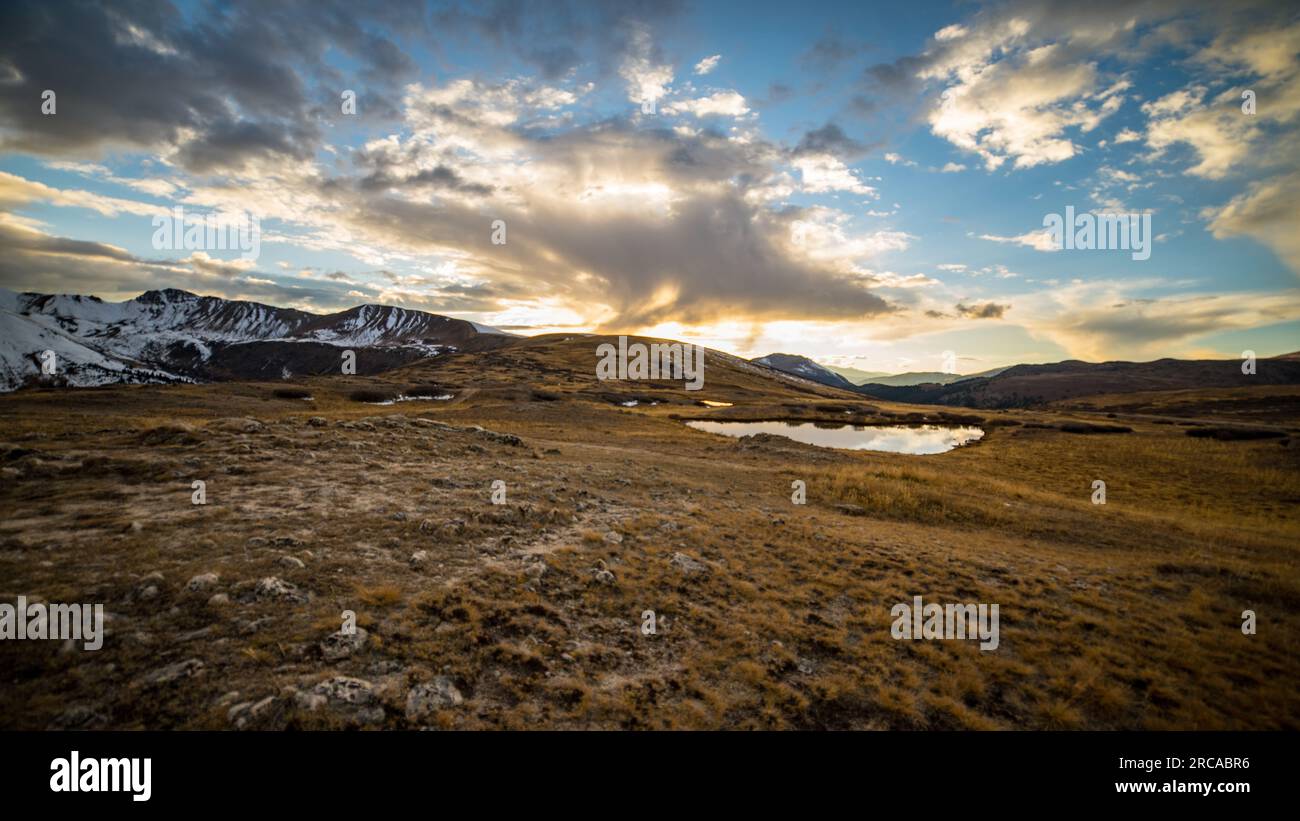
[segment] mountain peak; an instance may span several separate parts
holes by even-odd
[[[136,297],[134,301],[146,304],[162,304],[191,301],[199,299],[198,295],[181,289],[173,288],[166,288],[158,290],[149,290]]]
[[[809,358],[801,355],[781,353],[774,353],[762,357],[756,358],[751,361],[789,374],[833,387],[852,389],[852,384],[842,376]]]
[[[122,303],[105,304],[91,296],[0,293],[0,344],[0,363],[0,391],[12,390],[38,373],[35,352],[55,350],[62,374],[73,385],[95,385],[116,382],[168,382],[239,378],[281,378],[286,374],[322,373],[337,370],[338,350],[351,348],[370,351],[363,359],[372,372],[470,347],[479,349],[508,344],[510,336],[458,319],[395,306],[367,304],[324,315],[247,301],[200,295],[178,288],[153,289]]]

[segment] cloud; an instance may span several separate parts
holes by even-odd
[[[320,146],[323,119],[318,101],[331,95],[336,107],[343,80],[325,62],[326,51],[335,51],[356,62],[356,86],[365,101],[370,91],[377,97],[414,72],[414,63],[388,38],[375,32],[382,26],[414,33],[426,31],[422,11],[409,5],[374,7],[362,14],[344,0],[284,4],[271,10],[255,3],[234,3],[218,11],[199,6],[193,20],[166,3],[78,4],[73,14],[38,1],[16,0],[6,4],[5,25],[0,28],[0,60],[10,79],[0,85],[0,148],[47,156],[83,156],[119,148],[152,150],[200,173],[240,166],[259,159],[304,160]],[[56,114],[47,117],[33,103],[45,88],[56,92]]]
[[[1123,98],[1116,95],[1104,97],[1097,94],[1098,77],[1094,65],[1079,62],[1074,55],[1052,43],[1000,61],[954,67],[951,72],[956,82],[948,87],[928,119],[933,133],[982,158],[987,168],[996,169],[1009,159],[1017,169],[1069,160],[1079,149],[1067,132],[1071,129],[1092,130],[1102,119],[1117,110]]]
[[[819,128],[806,132],[794,150],[795,155],[809,154],[831,154],[844,159],[863,154],[867,149],[862,143],[847,136],[837,124],[829,122]]]
[[[1294,57],[1300,50],[1300,21],[1280,26],[1267,17],[1260,19],[1245,18],[1251,28],[1243,30],[1240,22],[1219,34],[1212,43],[1194,55],[1196,61],[1237,82],[1215,94],[1206,84],[1196,81],[1143,105],[1142,110],[1149,117],[1144,139],[1156,158],[1164,157],[1173,146],[1187,145],[1198,160],[1187,172],[1210,179],[1221,179],[1242,168],[1276,165],[1296,167],[1294,125],[1300,117],[1300,65]],[[1257,103],[1255,115],[1243,112],[1243,88],[1255,93]]]
[[[955,307],[956,312],[963,317],[975,319],[1000,319],[1011,306],[989,302],[979,304],[969,305],[958,303]]]
[[[1293,272],[1300,274],[1300,172],[1295,172],[1283,177],[1251,184],[1247,191],[1237,196],[1221,207],[1208,207],[1201,215],[1209,220],[1209,228],[1215,237],[1220,239],[1236,236],[1250,236],[1270,247]]]
[[[26,290],[44,293],[92,293],[108,299],[128,299],[146,290],[170,287],[190,288],[234,298],[262,297],[286,304],[307,300],[329,304],[337,296],[321,290],[288,287],[266,279],[249,284],[242,261],[224,263],[199,253],[189,260],[153,260],[140,258],[117,246],[54,236],[16,221],[9,215],[0,214],[0,245],[7,250],[0,258],[0,286],[15,290]]]
[[[667,95],[674,76],[673,67],[662,60],[652,40],[650,29],[642,24],[632,24],[629,47],[619,71],[626,84],[628,100],[638,104],[650,101],[658,101]]]
[[[820,206],[806,209],[796,215],[790,226],[792,242],[809,258],[830,264],[841,271],[859,274],[870,274],[857,264],[887,252],[905,250],[915,238],[904,232],[886,230],[855,234],[849,229],[850,215],[840,210]]]
[[[595,3],[584,0],[552,0],[546,3],[523,3],[516,0],[476,0],[472,2],[453,2],[437,3],[430,13],[430,29],[458,41],[477,37],[487,41],[478,45],[495,53],[506,52],[535,67],[544,81],[557,81],[589,63],[603,74],[622,64],[625,56],[638,46],[631,35],[638,27],[650,31],[653,27],[666,24],[681,14],[686,5],[678,0],[657,0],[653,2]],[[422,8],[423,3],[411,3],[416,8]]]
[[[1251,135],[1256,126],[1228,99],[1218,100],[1212,105],[1205,105],[1206,87],[1194,86],[1176,91],[1143,105],[1142,110],[1149,118],[1144,140],[1153,151],[1153,157],[1162,157],[1173,145],[1188,144],[1200,161],[1188,168],[1189,174],[1214,179],[1221,179],[1251,154]]]
[[[1300,295],[1294,292],[1273,294],[1249,292],[1160,297],[1156,298],[1134,296],[1159,283],[1152,281],[1100,281],[1070,284],[1018,298],[1016,320],[1038,337],[1049,339],[1064,347],[1072,356],[1092,360],[1119,359],[1137,361],[1179,354],[1207,335],[1247,329],[1300,319]]]
[[[822,193],[834,191],[843,191],[868,196],[875,194],[875,189],[861,182],[853,171],[838,158],[829,154],[805,154],[794,157],[790,163],[800,172],[804,190],[810,193]]]
[[[1250,20],[1254,12],[1232,15],[1210,4],[1181,5],[1155,0],[1137,3],[1107,0],[1083,7],[1046,0],[1025,0],[985,6],[966,19],[938,30],[922,50],[866,69],[867,86],[896,94],[921,94],[927,108],[926,120],[934,134],[979,157],[987,169],[1007,167],[1022,169],[1067,161],[1083,151],[1079,138],[1122,109],[1133,83],[1120,70],[1121,63],[1142,58],[1158,48],[1185,45],[1173,32],[1194,28],[1199,35],[1225,27],[1236,15]],[[1265,61],[1281,65],[1285,47],[1273,47]],[[1267,10],[1268,2],[1251,4]],[[1127,133],[1121,142],[1133,140]]]
[[[1119,111],[1129,116],[1113,144],[1145,143],[1145,151],[1115,151],[1079,188],[1115,204],[1153,179],[1142,163],[1189,168],[1192,176],[1240,182],[1201,214],[1215,238],[1252,237],[1300,267],[1295,128],[1295,22],[1281,14],[1232,14],[1158,0],[1088,6],[1031,0],[985,5],[935,32],[919,52],[865,70],[815,119],[800,115],[778,141],[759,131],[763,105],[829,88],[819,82],[763,85],[697,89],[691,76],[716,71],[720,56],[675,52],[662,24],[680,5],[495,2],[388,6],[294,0],[270,9],[238,0],[177,11],[162,2],[89,7],[65,25],[42,4],[10,3],[0,35],[0,147],[51,159],[51,167],[96,181],[54,185],[0,172],[0,210],[5,232],[0,274],[9,285],[104,294],[170,285],[298,304],[349,304],[360,296],[443,312],[495,312],[519,324],[634,329],[665,322],[753,325],[777,319],[828,328],[867,327],[899,339],[944,327],[970,327],[963,319],[1013,319],[1080,352],[1136,344],[1138,324],[1151,320],[1151,349],[1192,338],[1217,317],[1228,327],[1258,327],[1225,303],[1139,302],[1135,289],[1083,290],[1008,300],[992,289],[1017,275],[1003,266],[937,265],[989,290],[955,293],[919,270],[905,253],[921,241],[889,219],[906,210],[865,210],[884,183],[853,166],[871,150],[879,120],[892,113],[875,94],[915,90],[921,127],[965,152],[932,171],[1031,168],[1078,157]],[[262,214],[265,247],[330,256],[305,277],[301,255],[273,276],[246,262],[217,260],[199,251],[172,261],[137,257],[148,218],[175,205]],[[113,244],[72,239],[33,218],[66,209],[113,218]],[[1179,68],[1206,69],[1182,87],[1153,84],[1132,69],[1154,43],[1178,52]],[[496,43],[494,69],[443,77],[452,60],[437,43]],[[803,55],[805,65],[828,70],[861,56],[866,47],[830,33]],[[987,241],[1055,251],[1048,231],[979,236]],[[44,119],[39,113],[39,76],[59,85],[59,115]],[[361,130],[338,114],[338,91],[358,90]],[[416,77],[411,46],[435,54],[436,77]],[[1247,85],[1259,92],[1259,115],[1248,119],[1233,96]],[[1245,299],[1265,320],[1293,314],[1289,304]],[[641,116],[633,103],[654,99],[664,117]],[[509,226],[506,245],[491,244],[496,219]],[[118,176],[143,154],[142,179]],[[898,153],[888,152],[890,165],[919,167]],[[806,203],[843,202],[845,211]],[[892,145],[919,144],[890,134]],[[875,111],[866,122],[843,118]]]
[[[865,51],[867,47],[864,43],[850,42],[833,33],[829,33],[819,38],[802,56],[801,62],[810,69],[820,71],[831,71],[844,62]]]
[[[88,209],[108,218],[123,214],[150,216],[170,213],[168,208],[154,204],[103,195],[79,189],[60,189],[15,175],[0,171],[0,207],[11,209],[32,203],[47,203],[55,206]]]
[[[707,75],[717,66],[721,58],[721,55],[713,55],[703,59],[696,64],[693,71],[697,75]]]
[[[194,270],[204,274],[215,275],[230,277],[245,275],[256,267],[256,261],[251,259],[237,258],[229,260],[215,259],[203,251],[195,251],[181,262],[191,266]]]
[[[795,164],[805,187],[866,193],[871,191],[836,157],[820,154],[801,156],[749,133],[726,136],[710,130],[640,129],[623,119],[568,124],[560,130],[526,128],[533,107],[561,96],[534,83],[497,84],[453,81],[436,86],[410,85],[405,94],[407,130],[369,143],[354,153],[352,170],[323,179],[309,174],[297,179],[244,174],[237,186],[194,188],[193,197],[227,205],[278,198],[301,230],[276,238],[305,247],[343,251],[378,266],[392,261],[445,260],[461,276],[533,305],[582,305],[589,321],[626,329],[670,318],[701,321],[727,316],[865,317],[892,310],[840,257],[820,258],[795,230],[810,219],[808,210],[767,205],[796,184],[786,169]],[[883,235],[860,236],[841,227],[847,248],[867,256],[899,246],[901,240]],[[506,245],[492,246],[490,225],[499,218],[509,226]],[[445,184],[415,189],[403,183],[422,173]],[[491,190],[466,192],[463,185],[488,181]]]
[[[675,101],[662,107],[662,111],[667,114],[690,114],[696,117],[715,116],[739,117],[750,112],[745,98],[734,90],[724,92],[717,92],[709,96],[690,100]]]
[[[1049,252],[1061,250],[1058,241],[1048,229],[1042,229],[1015,236],[1004,236],[989,234],[982,234],[978,237],[984,240],[1007,244],[1016,244],[1031,248],[1038,251]]]

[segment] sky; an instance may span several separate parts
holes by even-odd
[[[0,288],[125,299],[166,286],[323,313],[372,302],[448,314],[524,334],[583,331],[665,335],[752,357],[781,351],[869,371],[938,370],[951,351],[960,374],[1021,362],[1270,356],[1300,349],[1300,16],[1293,3],[1093,2],[932,3],[708,2],[547,3],[193,2],[6,2],[0,5]],[[1150,258],[1115,249],[1061,249],[1046,231],[1045,217],[1073,212],[1150,216]],[[187,217],[257,218],[258,253],[160,244],[157,226],[180,208]]]

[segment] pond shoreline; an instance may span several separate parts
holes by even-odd
[[[931,455],[947,452],[980,440],[987,434],[982,428],[971,426],[952,426],[927,423],[859,423],[849,420],[808,420],[772,419],[766,420],[698,419],[681,420],[691,429],[734,438],[763,434],[780,437],[812,446],[836,450],[891,452],[915,455]]]

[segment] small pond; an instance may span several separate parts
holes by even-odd
[[[772,421],[756,422],[743,422],[690,420],[685,423],[693,429],[735,437],[764,433],[780,436],[808,444],[830,448],[885,451],[921,455],[942,453],[983,437],[983,432],[979,427],[913,426],[862,426],[844,425],[832,426],[825,423]]]

